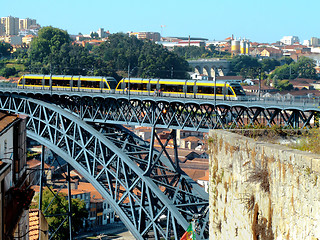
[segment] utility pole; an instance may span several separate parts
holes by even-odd
[[[216,108],[216,86],[217,88],[216,83],[216,73],[217,69],[215,66],[214,71],[214,105]]]
[[[173,65],[171,68],[171,79],[173,79]]]
[[[258,95],[260,101],[261,91],[261,68],[259,68],[259,90]]]
[[[128,69],[128,91],[129,101],[130,99],[130,64],[129,62]]]

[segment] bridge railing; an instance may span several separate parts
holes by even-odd
[[[17,88],[17,83],[9,82],[0,82],[0,88]]]
[[[260,97],[253,95],[242,96],[238,99],[227,97],[218,97],[201,95],[168,93],[160,93],[160,97],[158,94],[156,95],[151,91],[148,95],[144,92],[131,92],[133,91],[125,92],[117,92],[117,93],[107,91],[102,92],[109,95],[114,94],[132,96],[147,96],[156,98],[163,97],[167,98],[186,99],[190,99],[207,100],[214,101],[216,98],[217,104],[224,101],[229,102],[237,102],[245,104],[249,104],[256,103],[268,105],[268,104],[283,105],[290,106],[288,105],[297,106],[310,106],[320,108],[320,98],[312,96],[278,96],[264,97]],[[62,91],[65,92],[78,92],[101,93],[101,90],[86,89],[85,91],[76,87],[69,89],[71,88],[50,89],[50,87],[46,87],[43,89],[40,87],[17,88],[17,83],[9,82],[0,82],[0,89],[19,89],[19,91],[27,91],[40,90],[53,92],[58,93]]]

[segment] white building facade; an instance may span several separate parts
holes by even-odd
[[[295,36],[285,36],[279,41],[286,45],[293,45],[294,43],[298,43],[300,42],[299,37]]]

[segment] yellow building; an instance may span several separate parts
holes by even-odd
[[[25,43],[26,45],[30,45],[31,42],[35,36],[33,35],[28,35],[24,37],[22,37],[22,43]]]

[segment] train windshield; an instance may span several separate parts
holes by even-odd
[[[242,96],[246,95],[244,90],[243,89],[241,85],[235,85],[237,86],[232,86],[233,89],[236,95],[244,95]]]

